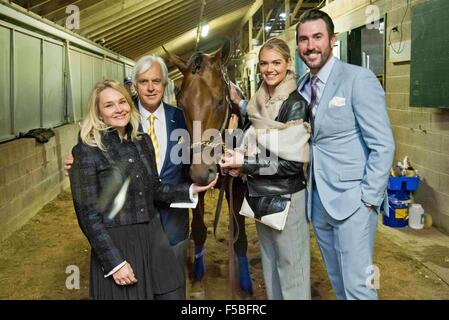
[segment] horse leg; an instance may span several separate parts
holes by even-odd
[[[233,185],[233,212],[235,217],[233,221],[234,225],[234,238],[238,231],[238,236],[236,241],[234,244],[234,250],[237,257],[237,261],[239,277],[239,285],[241,290],[245,293],[252,296],[253,292],[252,283],[249,269],[249,265],[247,255],[247,239],[245,225],[245,217],[239,214],[239,213],[243,200],[246,189],[246,186],[240,181],[234,178]],[[226,196],[229,204],[229,196],[227,191]]]
[[[204,197],[205,193],[204,192],[197,195],[199,196],[197,208],[193,209],[193,214],[191,226],[191,231],[195,246],[195,252],[193,270],[193,281],[196,282],[201,281],[203,278],[206,270],[205,257],[205,243],[207,235],[207,229],[204,223]]]

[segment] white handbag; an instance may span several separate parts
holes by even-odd
[[[278,199],[282,199],[283,207],[285,208],[280,208],[280,211],[270,212],[266,210],[268,206],[263,206],[262,201],[260,206],[262,212],[255,213],[249,204],[245,195],[245,197],[242,206],[240,210],[239,214],[244,216],[249,217],[274,229],[281,231],[284,229],[291,202],[290,198],[280,196]],[[277,198],[271,197],[260,197],[264,200],[269,199],[275,199]]]

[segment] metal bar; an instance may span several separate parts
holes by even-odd
[[[44,120],[43,111],[43,93],[44,87],[43,83],[44,81],[44,68],[43,64],[44,50],[44,40],[40,39],[41,48],[40,49],[40,85],[39,83],[40,91],[40,127],[43,127]]]
[[[14,57],[15,51],[15,30],[11,28],[10,51],[10,95],[11,125],[11,135],[12,133],[15,137],[15,119],[14,117],[16,108],[15,89],[15,55]]]
[[[197,31],[196,39],[195,50],[196,52],[198,49],[199,42],[200,40],[200,36],[202,31],[202,27],[204,11],[206,4],[206,0],[202,0],[201,10],[198,24]]]

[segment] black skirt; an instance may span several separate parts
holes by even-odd
[[[103,270],[95,254],[92,249],[91,256],[90,285],[90,295],[92,299],[106,300],[153,300],[158,295],[163,295],[178,290],[183,286],[182,270],[177,262],[175,256],[161,225],[159,216],[155,216],[149,223],[144,223],[114,227],[107,229],[115,245],[120,251],[125,259],[131,266],[138,282],[135,284],[122,286],[116,284],[112,276],[105,278]]]

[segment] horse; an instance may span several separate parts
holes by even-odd
[[[167,54],[168,60],[178,68],[184,76],[181,84],[177,91],[177,104],[183,111],[187,129],[190,135],[192,160],[196,160],[190,165],[189,174],[192,181],[201,184],[207,184],[215,178],[219,169],[216,163],[220,153],[217,149],[222,150],[222,143],[212,143],[209,139],[204,140],[201,138],[206,130],[215,129],[222,137],[231,119],[231,114],[237,115],[239,120],[239,128],[243,123],[238,107],[232,104],[230,99],[229,82],[225,66],[230,54],[229,43],[225,43],[213,56],[200,52],[195,52],[189,60],[185,60],[163,48]],[[239,276],[239,286],[246,298],[252,298],[253,291],[247,256],[247,242],[244,217],[238,214],[242,204],[246,188],[241,178],[233,178],[229,176],[220,176],[217,186],[222,186],[217,207],[214,230],[217,222],[224,188],[230,210],[229,243],[229,268],[232,296],[235,297],[234,270],[234,254],[235,252]],[[207,229],[204,222],[204,192],[199,197],[197,208],[193,209],[193,217],[191,225],[192,235],[195,245],[195,256],[192,276],[194,284],[202,281],[205,271],[205,243],[207,235]],[[200,155],[208,148],[216,161],[206,162]],[[194,135],[194,122],[200,125],[201,135]],[[229,184],[229,188],[224,187]]]

